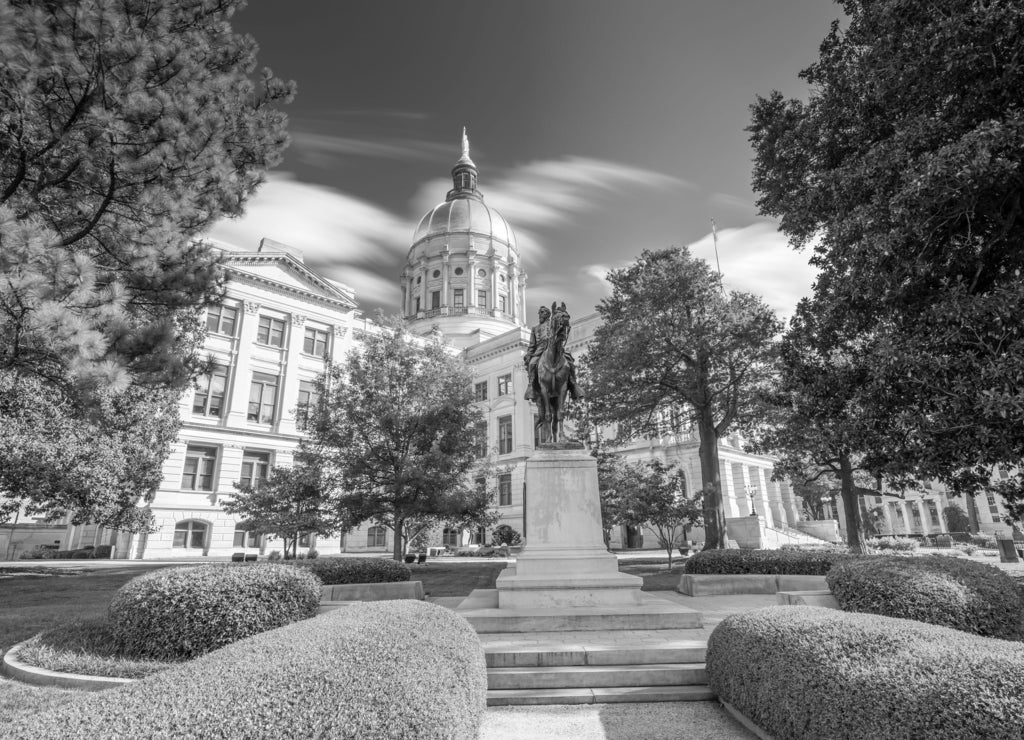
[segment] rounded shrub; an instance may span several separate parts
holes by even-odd
[[[413,600],[357,604],[254,636],[120,688],[99,692],[73,692],[42,714],[27,707],[5,718],[4,736],[12,740],[44,737],[133,738],[207,737],[212,738],[359,738],[440,738],[467,740],[478,737],[486,705],[487,674],[481,641],[466,620],[446,608]]]
[[[316,615],[320,598],[320,584],[312,574],[289,566],[269,564],[233,565],[224,564],[159,570],[132,579],[115,594],[108,611],[115,644],[124,655],[161,659],[189,658],[206,653],[243,638]]]
[[[716,627],[708,642],[706,667],[710,689],[776,740],[864,739],[905,740],[923,738],[934,740],[1021,740],[1020,718],[1024,715],[1024,647],[928,624],[815,607],[774,606],[728,617]]]
[[[323,585],[341,585],[345,584],[398,582],[410,580],[411,572],[405,565],[391,559],[375,558],[318,558],[294,563],[295,567],[308,571],[317,577]]]
[[[867,545],[873,549],[878,550],[890,550],[896,552],[910,552],[917,551],[921,544],[919,540],[908,538],[876,538],[867,540]]]
[[[879,556],[851,561],[835,566],[826,577],[828,585],[843,610],[910,619],[953,628],[981,635],[1012,640],[1024,640],[1024,597],[1012,578],[994,566],[962,559],[937,556],[907,558],[895,556]]]
[[[848,553],[834,550],[752,550],[735,549],[733,550],[708,550],[697,552],[686,561],[683,567],[684,573],[695,574],[730,575],[746,574],[767,575],[775,574],[786,575],[824,575],[837,563],[856,557]]]

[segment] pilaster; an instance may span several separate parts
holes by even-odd
[[[251,348],[255,343],[257,338],[260,304],[253,301],[244,301],[244,310],[240,317],[241,323],[238,341],[234,355],[234,365],[232,369],[230,403],[227,419],[229,427],[245,427],[247,423],[247,410],[252,377],[252,372],[250,360]]]

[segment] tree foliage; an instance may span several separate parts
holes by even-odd
[[[664,433],[666,423],[678,431],[695,428],[699,437],[706,544],[709,549],[725,546],[725,522],[718,459],[718,442],[734,425],[746,423],[755,409],[754,392],[770,378],[775,336],[781,327],[773,312],[756,296],[736,291],[724,296],[720,278],[704,261],[692,257],[686,247],[644,252],[634,265],[608,274],[613,293],[596,307],[603,320],[587,353],[586,395],[591,399],[590,415],[595,424],[616,424],[619,440]]]
[[[812,91],[807,101],[786,100],[778,91],[755,102],[750,129],[755,155],[753,182],[762,214],[778,217],[794,248],[812,247],[812,263],[821,269],[808,310],[850,341],[862,341],[874,362],[856,390],[859,405],[872,417],[888,416],[904,455],[902,462],[919,476],[942,479],[955,492],[974,492],[987,484],[994,465],[1018,466],[1024,454],[1024,329],[1018,318],[1024,308],[1022,195],[1024,191],[1024,67],[1020,60],[1024,10],[1017,2],[966,3],[955,0],[841,0],[849,22],[834,24],[821,46],[819,59],[800,74]],[[1016,516],[1023,512],[1024,479],[1020,471],[999,488]],[[886,453],[866,439],[863,454]],[[891,437],[878,435],[877,445],[891,446]]]
[[[942,512],[948,531],[953,532],[967,532],[972,531],[968,514],[958,505],[954,503],[945,507]]]
[[[394,531],[394,558],[402,559],[408,524],[420,528],[445,522],[459,527],[491,523],[492,490],[474,484],[471,473],[485,474],[490,471],[477,456],[476,424],[483,418],[473,403],[471,377],[466,367],[438,342],[423,342],[407,334],[398,320],[386,323],[379,333],[364,335],[362,345],[352,350],[343,366],[332,366],[320,381],[321,403],[310,413],[311,452],[319,457],[335,484],[333,493],[340,507],[353,523],[371,520]]]
[[[351,528],[351,524],[330,495],[329,488],[316,458],[299,450],[293,467],[274,467],[266,480],[254,486],[235,484],[237,493],[223,503],[224,512],[239,516],[252,531],[279,536],[284,542],[285,553],[290,553],[292,558],[296,557],[299,538],[305,534],[328,535],[343,532]]]

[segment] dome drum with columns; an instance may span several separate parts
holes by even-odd
[[[477,188],[477,170],[469,155],[469,141],[463,130],[462,155],[452,170],[453,187],[444,201],[425,214],[418,224],[401,278],[403,313],[410,331],[419,334],[429,333],[436,327],[452,345],[464,347],[527,325],[524,314],[526,273],[521,267],[515,235],[507,221],[495,210],[484,203],[483,195]]]

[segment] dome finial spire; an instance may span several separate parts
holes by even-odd
[[[462,130],[462,157],[468,159],[469,159],[469,141],[465,125]]]

